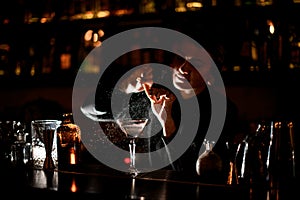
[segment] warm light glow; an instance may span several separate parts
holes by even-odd
[[[274,26],[272,24],[269,29],[270,33],[273,34],[274,34],[275,30]]]
[[[267,23],[269,26],[269,31],[272,35],[273,33],[274,35],[275,29],[273,22],[270,20],[268,20]]]
[[[88,44],[95,47],[99,47],[102,43],[100,39],[100,38],[104,36],[104,31],[101,29],[100,29],[96,32],[92,31],[94,30],[89,30],[85,33],[84,38],[84,39],[86,42],[90,42],[90,41],[93,43]]]
[[[290,69],[294,69],[295,67],[293,63],[290,63],[289,66]]]
[[[41,18],[40,21],[42,23],[46,23],[47,22],[47,18]]]
[[[97,47],[101,46],[102,42],[100,41],[96,41],[98,42],[95,42],[93,46],[96,47]]]
[[[256,46],[256,44],[253,40],[251,43],[251,55],[253,60],[256,61],[258,60],[258,54]]]
[[[110,14],[111,13],[107,10],[103,11],[101,11],[97,12],[96,16],[99,18],[101,18],[108,17]]]
[[[83,19],[92,19],[94,17],[94,13],[92,11],[88,11],[83,15]]]
[[[60,57],[61,69],[69,69],[71,66],[71,54],[67,53],[62,53]]]
[[[99,34],[95,33],[93,35],[93,42],[97,42],[99,39],[98,35]]]
[[[93,31],[91,30],[89,30],[85,33],[84,38],[85,41],[90,41],[92,39]]]
[[[39,18],[35,17],[33,17],[28,20],[29,25],[31,23],[35,23],[39,21]]]
[[[21,68],[20,63],[18,63],[15,70],[15,73],[18,77],[21,73]]]
[[[189,8],[193,8],[191,9],[195,8],[199,8],[203,7],[202,3],[198,2],[189,2],[185,5]]]
[[[70,189],[72,192],[76,192],[77,191],[77,187],[75,179],[73,177],[72,182],[72,184]]]
[[[79,13],[81,14],[78,14],[71,16],[71,20],[75,20],[84,18],[83,15],[84,14]]]
[[[187,11],[185,6],[183,2],[179,2],[179,5],[175,8],[175,12],[186,12]]]
[[[271,0],[259,0],[258,2],[257,0],[257,5],[261,6],[272,5],[273,3],[273,1]]]
[[[133,12],[133,10],[123,9],[118,9],[120,10],[117,10],[114,12],[115,13],[113,14],[118,16],[132,14]]]
[[[240,71],[241,70],[240,66],[234,66],[233,69],[233,71]]]
[[[8,19],[4,19],[3,22],[3,24],[9,24],[10,22],[10,20]]]
[[[70,164],[76,164],[76,155],[75,150],[76,149],[72,148],[70,150]]]
[[[104,31],[101,29],[99,29],[98,32],[99,37],[103,37],[104,35]]]
[[[1,50],[10,51],[10,46],[7,44],[0,44],[0,48]]]
[[[35,74],[35,67],[34,65],[31,67],[30,74],[32,76],[36,75]]]
[[[187,11],[185,7],[178,7],[174,9],[176,10],[174,11],[179,12],[186,12]]]
[[[229,174],[227,182],[228,185],[232,185],[233,181],[233,175],[232,177],[233,173],[233,169],[234,165],[233,167],[233,162],[231,162],[229,163],[230,167],[229,170]]]

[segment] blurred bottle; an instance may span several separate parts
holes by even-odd
[[[212,150],[214,143],[213,141],[204,140],[203,145],[205,145],[205,150],[198,158],[196,164],[196,171],[197,173],[200,177],[201,181],[208,183],[222,183],[223,181],[222,166],[222,161],[219,155]]]
[[[42,72],[43,74],[47,74],[51,73],[54,68],[54,63],[55,51],[56,39],[54,36],[46,39],[47,41],[44,46],[43,52],[42,65]]]
[[[273,199],[282,199],[287,197],[292,198],[292,197],[296,190],[295,186],[296,180],[296,162],[295,149],[294,126],[294,122],[290,121],[273,121],[273,131],[270,137],[270,143],[268,151],[269,155],[267,161],[267,175],[266,179],[268,184],[268,190],[267,197],[272,200]]]
[[[64,113],[61,125],[57,128],[57,136],[58,164],[58,169],[61,170],[68,170],[72,169],[80,163],[81,159],[81,150],[82,146],[81,137],[81,133],[80,129],[78,125],[74,124],[73,117],[72,113]]]
[[[238,156],[239,149],[241,148],[241,144],[231,144],[228,142],[226,143],[228,154],[228,163],[224,163],[224,165],[227,165],[225,169],[224,169],[227,174],[226,180],[226,184],[229,185],[238,185],[239,183],[239,175],[240,175],[237,167],[239,167]]]
[[[27,46],[27,48],[25,70],[21,73],[26,76],[32,76],[30,77],[36,76],[40,74],[40,58],[41,49],[40,51],[38,44],[35,42],[33,42]],[[33,41],[32,39],[31,41]]]
[[[63,71],[70,70],[72,66],[73,62],[72,64],[72,47],[71,45],[68,45],[64,46],[63,50],[60,55],[60,70]]]
[[[12,63],[11,62],[11,48],[9,44],[7,43],[0,43],[0,76],[7,75],[9,75],[9,71]]]
[[[139,13],[142,14],[151,13],[155,13],[156,11],[156,4],[155,0],[144,0],[140,1],[139,9]]]
[[[237,170],[240,183],[250,186],[250,199],[277,199],[291,199],[296,190],[295,191],[296,171],[296,166],[294,126],[295,126],[294,122],[288,121],[268,121],[262,120],[256,124],[256,129],[254,134],[248,136],[238,147],[236,161]]]
[[[295,26],[290,26],[289,29],[288,47],[288,65],[289,69],[299,69],[300,67],[300,41],[299,36],[298,34]]]
[[[14,121],[14,125],[13,129],[14,139],[13,143],[11,145],[11,163],[15,166],[23,166],[31,163],[31,143],[29,137],[29,133],[27,132],[26,131],[25,123],[23,122],[18,121]]]

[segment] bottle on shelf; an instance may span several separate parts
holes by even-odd
[[[11,54],[10,49],[11,49],[10,45],[6,43],[2,43],[1,45],[0,43],[0,76],[7,75],[8,75],[9,67],[11,66],[9,66],[11,62]]]

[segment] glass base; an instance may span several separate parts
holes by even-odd
[[[133,177],[135,177],[141,172],[135,168],[129,168],[129,174]]]

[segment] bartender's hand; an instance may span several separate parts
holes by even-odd
[[[168,90],[163,88],[152,87],[152,88],[148,85],[143,84],[144,90],[148,98],[150,99],[151,103],[151,107],[153,112],[161,124],[163,128],[163,133],[165,137],[170,137],[175,133],[176,129],[176,127],[174,121],[172,117],[172,105],[176,98],[176,96]]]
[[[122,92],[124,92],[128,94],[131,93],[135,93],[139,92],[144,91],[144,86],[142,85],[146,85],[150,87],[151,87],[153,83],[153,79],[152,68],[150,67],[145,66],[134,69],[135,68],[128,73],[132,73],[129,76],[124,78],[120,81],[119,88]]]

